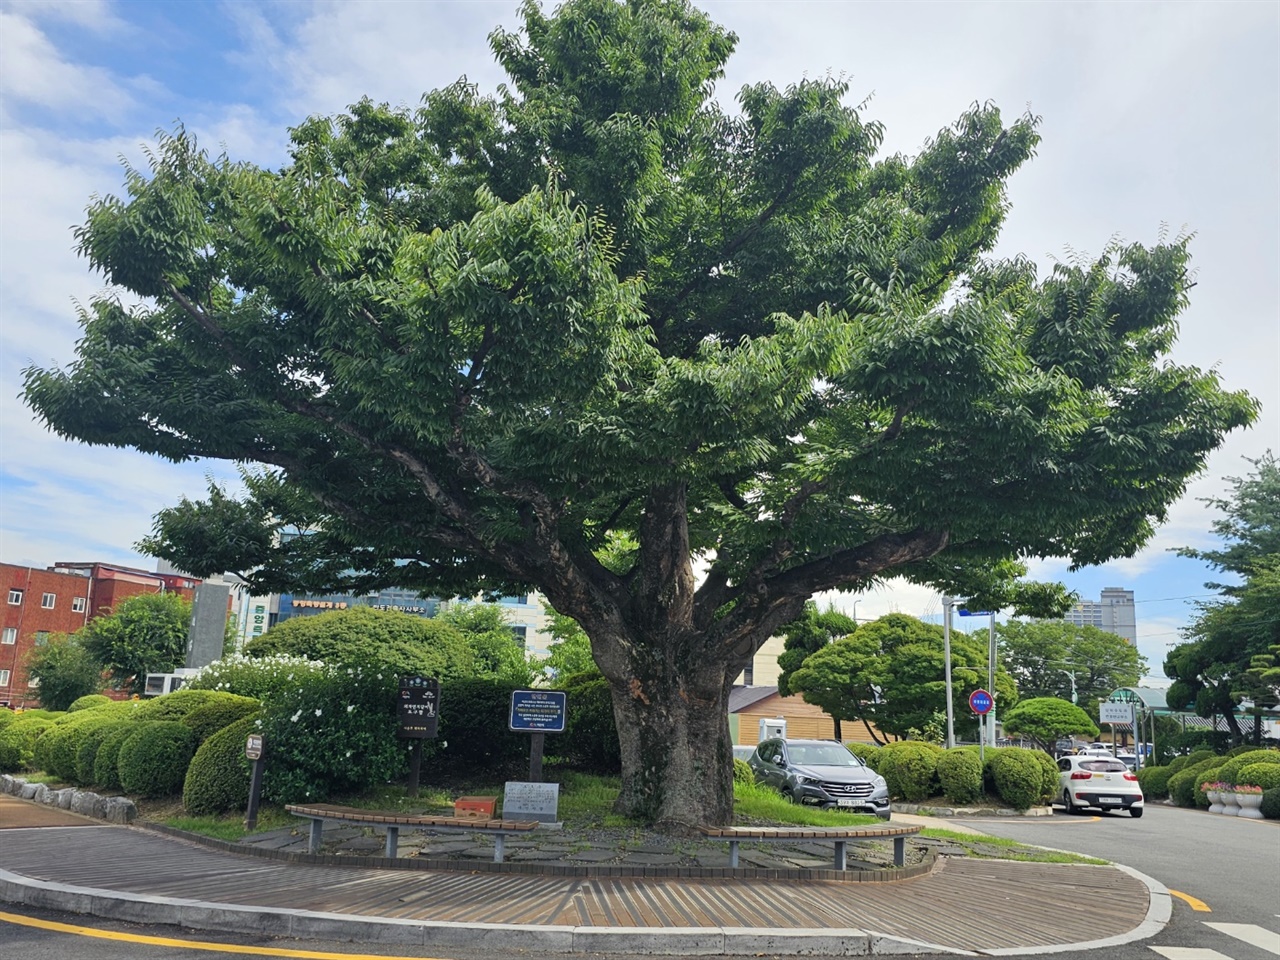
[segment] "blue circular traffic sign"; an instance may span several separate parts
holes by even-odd
[[[993,706],[993,700],[991,694],[985,690],[979,689],[972,692],[969,697],[969,704],[973,712],[980,715],[984,715],[990,712]]]

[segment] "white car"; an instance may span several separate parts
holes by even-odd
[[[1105,810],[1127,810],[1134,819],[1141,817],[1144,810],[1144,797],[1136,775],[1120,759],[1085,754],[1062,757],[1058,762],[1060,794],[1059,799],[1068,814],[1090,807]]]

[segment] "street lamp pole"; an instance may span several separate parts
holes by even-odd
[[[954,722],[954,711],[952,685],[951,640],[952,607],[955,599],[944,595],[941,600],[944,611],[944,647],[945,669],[946,725],[946,745],[948,749],[955,747]]]
[[[985,719],[987,738],[992,747],[996,747],[996,692],[994,680],[996,669],[997,652],[995,630],[995,618],[996,612],[993,608],[990,616],[989,635],[988,668],[988,682],[987,689],[991,696],[992,706]]]

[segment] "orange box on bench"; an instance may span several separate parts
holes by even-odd
[[[494,818],[494,811],[497,800],[497,796],[464,796],[456,799],[454,803],[454,816],[458,818],[486,820]]]

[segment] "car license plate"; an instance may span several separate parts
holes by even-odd
[[[1117,805],[1122,802],[1120,798],[1116,797],[1100,797],[1098,801],[1102,804]]]
[[[856,801],[852,798],[837,798],[837,805],[843,807],[851,807],[855,806]]]

